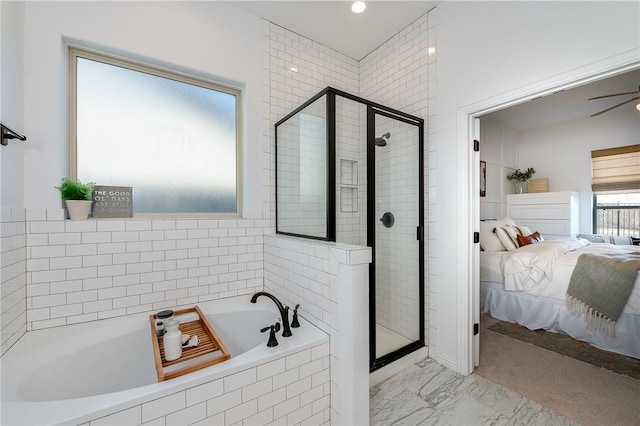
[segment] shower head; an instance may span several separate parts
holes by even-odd
[[[376,146],[383,147],[387,145],[387,143],[386,138],[387,140],[390,136],[390,133],[388,132],[379,137],[375,138],[374,143]]]

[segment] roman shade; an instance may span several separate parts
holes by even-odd
[[[640,145],[629,146],[592,151],[592,190],[594,193],[616,191],[616,192],[640,190]]]

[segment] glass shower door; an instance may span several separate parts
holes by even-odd
[[[420,126],[410,120],[370,108],[368,123],[367,169],[368,173],[368,245],[373,247],[373,260],[370,273],[371,333],[372,346],[371,351],[372,369],[377,368],[423,345],[424,333],[422,274],[423,254],[422,246],[422,220],[421,147]]]

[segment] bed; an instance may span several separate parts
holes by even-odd
[[[561,333],[603,349],[640,359],[640,271],[638,272],[630,295],[615,325],[615,336],[588,327],[584,318],[571,312],[566,305],[566,296],[570,280],[580,255],[586,253],[615,254],[619,255],[640,252],[640,247],[591,242],[581,238],[564,238],[535,241],[527,245],[510,244],[504,232],[495,233],[503,228],[514,227],[519,234],[530,235],[532,231],[524,227],[520,228],[512,221],[507,218],[498,221],[486,221],[481,224],[480,285],[480,311],[497,319],[514,322],[533,330],[542,329],[552,332]]]

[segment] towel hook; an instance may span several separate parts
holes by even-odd
[[[8,140],[13,139],[17,139],[22,141],[26,141],[27,137],[16,132],[9,127],[2,123],[0,123],[1,133],[0,144],[4,146],[8,145]]]

